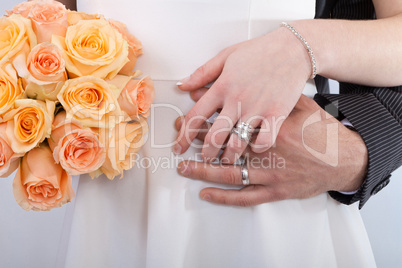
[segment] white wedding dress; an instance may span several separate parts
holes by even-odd
[[[356,204],[349,207],[338,203],[325,194],[305,200],[289,200],[245,208],[216,205],[200,200],[199,193],[208,183],[187,179],[178,175],[176,168],[181,158],[193,158],[198,151],[193,148],[183,156],[176,158],[172,156],[170,144],[175,138],[174,120],[182,113],[186,113],[194,104],[187,93],[180,92],[175,85],[177,81],[189,75],[198,67],[227,46],[252,38],[276,29],[281,22],[314,17],[315,1],[286,0],[280,1],[266,0],[78,0],[78,10],[93,13],[99,13],[126,23],[130,31],[143,42],[145,54],[140,57],[136,67],[154,79],[156,91],[155,103],[149,123],[151,130],[146,144],[141,152],[142,159],[138,160],[132,170],[125,172],[123,179],[110,181],[103,177],[92,180],[87,176],[81,176],[74,207],[70,217],[66,218],[65,227],[66,257],[61,260],[66,267],[277,267],[376,267],[368,238]],[[306,94],[312,94],[315,86],[311,83],[306,86]]]

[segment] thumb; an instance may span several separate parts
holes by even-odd
[[[222,71],[227,58],[230,54],[230,50],[226,49],[197,69],[193,74],[177,83],[177,85],[181,90],[186,91],[192,91],[201,88],[214,81],[219,77]]]

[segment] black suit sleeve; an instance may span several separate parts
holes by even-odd
[[[341,94],[337,95],[327,94],[316,94],[315,99],[323,108],[328,107],[337,108],[335,109],[325,109],[339,119],[347,118],[362,137],[367,147],[369,156],[368,169],[364,184],[355,195],[345,195],[338,192],[330,192],[330,195],[337,200],[345,204],[350,204],[359,201],[359,207],[362,208],[369,198],[383,188],[389,183],[390,174],[395,170],[402,165],[402,91],[400,87],[396,88],[376,88],[371,90],[365,87],[359,93]]]

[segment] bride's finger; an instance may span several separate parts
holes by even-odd
[[[176,143],[173,148],[173,152],[176,154],[181,154],[187,151],[193,141],[197,135],[200,128],[205,121],[214,114],[217,109],[221,106],[221,100],[217,98],[211,94],[205,94],[194,106],[188,113],[185,117],[184,122],[181,127],[176,140]]]
[[[216,56],[200,67],[192,74],[188,77],[184,79],[177,83],[177,86],[182,90],[186,91],[190,91],[198,89],[216,80],[220,75],[223,69],[226,60],[228,56],[232,51],[228,49],[225,49]]]
[[[178,172],[182,175],[189,178],[211,182],[223,184],[234,185],[243,185],[242,181],[241,172],[241,167],[238,165],[230,165],[214,164],[205,162],[189,161],[182,161],[178,166]],[[255,184],[262,184],[268,179],[267,176],[271,176],[265,173],[260,169],[256,169],[251,167],[248,169],[249,173],[250,183]]]
[[[224,107],[222,111],[217,118],[206,136],[204,141],[204,145],[202,151],[203,156],[205,161],[209,161],[215,159],[218,155],[220,150],[226,142],[229,135],[236,121],[238,120],[237,115],[236,107],[228,106],[229,107]]]
[[[252,141],[253,137],[248,141],[241,138],[241,133],[235,133],[233,132],[230,136],[229,140],[225,149],[221,157],[222,161],[228,164],[232,164],[236,162],[244,152],[251,141]],[[262,120],[259,116],[243,116],[237,124],[240,122],[244,122],[250,126],[249,132],[254,133],[255,129],[259,126]]]
[[[207,134],[212,125],[212,124],[206,121],[207,122],[204,122],[202,126],[201,126],[197,136],[195,137],[199,140],[204,141],[205,137]],[[175,128],[178,130],[180,130],[182,123],[184,120],[184,116],[180,117],[178,117],[175,122]]]
[[[196,102],[208,91],[208,88],[200,88],[202,89],[198,89],[190,92],[190,95],[192,99]]]
[[[278,192],[273,188],[269,186],[259,185],[250,185],[240,190],[230,190],[215,188],[207,188],[203,189],[200,193],[200,197],[204,200],[218,204],[237,206],[246,207],[258,205],[263,203],[276,201],[285,199],[285,196]]]

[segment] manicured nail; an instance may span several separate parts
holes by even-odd
[[[182,150],[182,148],[180,144],[175,144],[177,145],[174,145],[173,149],[173,153],[176,155],[180,155]]]
[[[190,174],[190,167],[187,163],[187,166],[185,163],[181,162],[178,167],[179,173],[185,176],[191,175]]]
[[[175,84],[178,86],[180,86],[186,83],[190,78],[191,77],[187,77],[185,78]]]
[[[208,194],[206,194],[202,196],[202,199],[206,201],[210,201],[211,200],[211,196]]]

